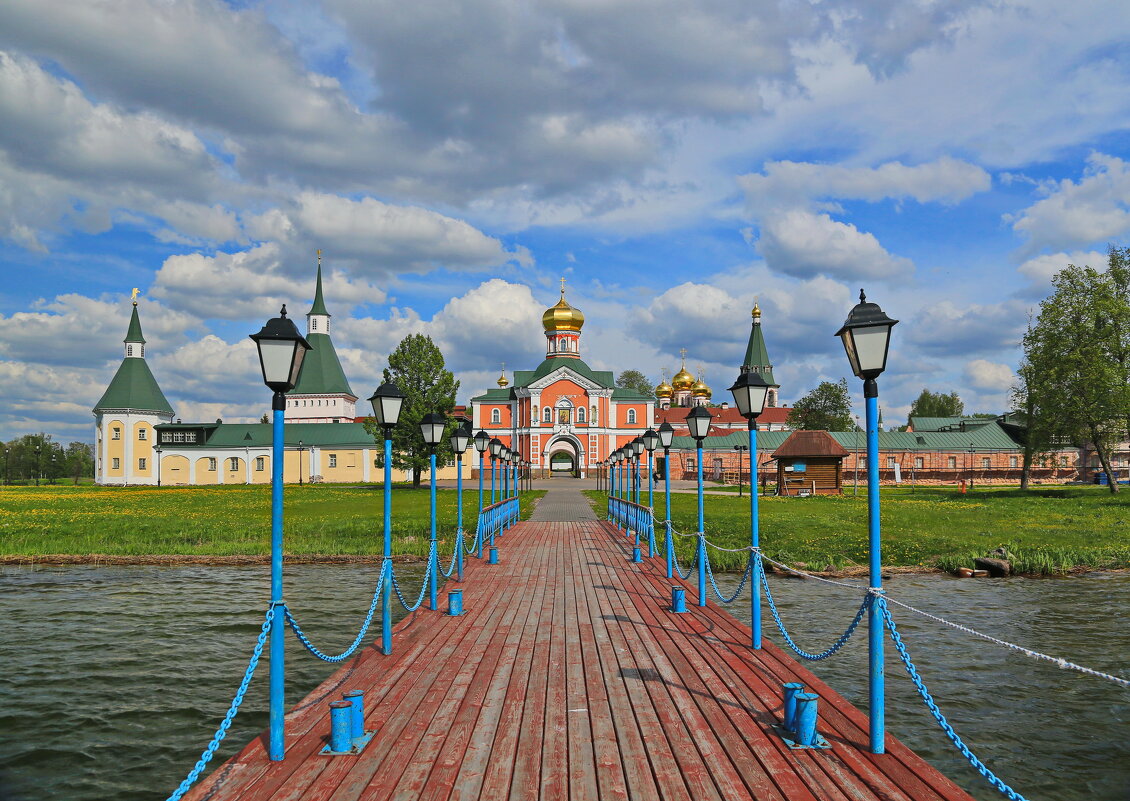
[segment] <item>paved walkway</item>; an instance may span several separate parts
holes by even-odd
[[[538,501],[530,518],[530,522],[570,522],[593,521],[598,519],[594,513],[587,497],[582,494],[582,490],[593,489],[593,482],[580,479],[554,479],[542,485],[547,489],[546,494]]]

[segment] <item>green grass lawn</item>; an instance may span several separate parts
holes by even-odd
[[[980,488],[965,495],[948,488],[918,487],[912,492],[909,488],[882,489],[881,523],[884,565],[935,567],[950,570],[958,566],[972,566],[973,559],[1001,546],[1009,550],[1015,571],[1032,574],[1058,574],[1076,568],[1122,568],[1130,566],[1130,491],[1112,495],[1103,487],[1060,487],[1031,490]],[[804,563],[811,569],[842,569],[867,563],[867,516],[865,491],[856,498],[851,495],[802,498],[759,498],[761,546],[767,556],[789,564]],[[727,548],[749,544],[749,497],[705,496],[705,530],[709,540]],[[672,494],[672,521],[678,532],[696,531],[697,500],[695,494]],[[743,566],[745,555],[711,551],[712,564],[733,569]],[[693,556],[693,539],[675,538],[681,561]],[[601,511],[606,507],[603,493],[589,493]],[[662,519],[663,495],[657,493],[655,506]]]
[[[266,485],[217,487],[121,488],[58,485],[42,487],[0,487],[0,554],[10,556],[38,556],[56,554],[135,556],[146,555],[265,555],[269,553],[270,519],[270,487]],[[287,485],[284,497],[284,550],[287,555],[379,555],[382,551],[383,490],[378,486],[319,485]],[[428,488],[395,487],[392,493],[394,554],[426,555],[430,533]],[[456,521],[456,491],[437,491],[437,530],[441,554],[451,552]],[[473,532],[477,516],[477,485],[463,491],[464,528]],[[543,494],[542,490],[523,494],[523,516],[528,516],[534,498]]]

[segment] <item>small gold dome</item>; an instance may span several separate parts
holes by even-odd
[[[561,296],[557,304],[547,309],[543,315],[543,327],[546,332],[553,331],[580,331],[585,321],[584,315],[577,309],[573,307],[565,300],[564,279],[562,281]]]
[[[712,392],[709,386],[704,383],[700,378],[694,384],[692,388],[692,395],[696,397],[702,397],[709,398],[712,396]]]
[[[664,380],[655,388],[655,394],[657,398],[671,398],[674,392],[674,388]]]
[[[497,385],[501,388],[504,388],[510,384],[504,373],[500,375],[497,381]]]
[[[684,366],[673,378],[671,384],[676,391],[684,391],[692,389],[695,383],[694,376],[687,371]]]

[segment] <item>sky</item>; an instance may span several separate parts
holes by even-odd
[[[655,382],[685,361],[724,401],[741,361],[756,300],[784,404],[845,375],[861,415],[862,393],[835,335],[862,289],[898,322],[879,392],[887,426],[901,423],[921,389],[960,393],[968,413],[1007,411],[1024,326],[1067,263],[1105,267],[1108,246],[1130,244],[1130,10],[1111,0],[494,0],[412,3],[383,0],[87,0],[0,0],[0,440],[42,430],[61,441],[94,440],[92,409],[121,361],[132,288],[137,288],[149,366],[181,419],[255,421],[270,406],[249,335],[285,304],[301,326],[314,294],[315,251],[321,248],[334,341],[362,412],[393,347],[410,332],[430,334],[460,381],[459,403],[493,385],[501,369],[533,369],[545,355],[540,319],[565,277],[568,301],[585,312],[581,357],[596,369],[641,371]]]

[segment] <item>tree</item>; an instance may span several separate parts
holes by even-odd
[[[394,381],[405,397],[398,423],[392,434],[393,466],[402,469],[411,469],[413,476],[413,487],[418,489],[423,474],[429,467],[429,447],[424,443],[419,424],[425,414],[436,413],[451,416],[459,383],[445,367],[444,357],[428,335],[411,334],[402,340],[389,357],[388,367],[383,370],[383,381]],[[450,457],[452,452],[446,437],[436,448],[437,462],[442,463]],[[365,430],[381,441],[383,436],[373,417],[365,421]]]
[[[1017,397],[1029,412],[1028,429],[1037,442],[1067,442],[1082,446],[1086,442],[1093,447],[1104,471],[1114,478],[1109,455],[1112,446],[1130,433],[1130,311],[1130,289],[1126,286],[1130,270],[1130,251],[1111,247],[1108,272],[1068,265],[1053,278],[1054,293],[1040,303],[1040,312],[1023,339],[1025,362]],[[1117,480],[1109,483],[1111,493],[1118,492]]]
[[[846,379],[842,379],[837,383],[823,382],[811,392],[795,402],[788,415],[787,424],[794,429],[804,430],[851,431],[858,430],[852,418],[850,397]]]
[[[909,415],[925,417],[958,417],[964,414],[964,405],[957,393],[952,391],[950,394],[936,393],[924,388],[918,398],[912,402]],[[908,417],[908,426],[910,422]]]
[[[654,397],[654,388],[651,382],[642,372],[632,369],[622,371],[616,380],[616,386],[620,388],[628,389],[650,397]]]

